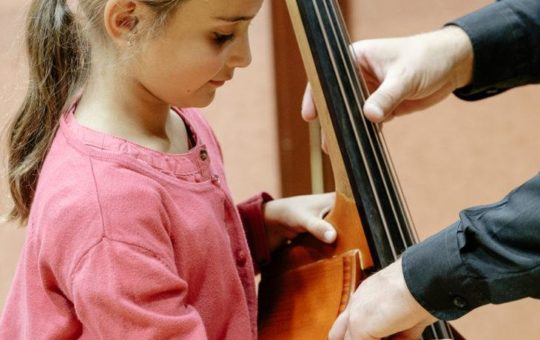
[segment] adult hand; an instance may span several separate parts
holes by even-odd
[[[266,203],[264,209],[264,214],[269,247],[271,251],[275,249],[287,240],[293,239],[300,234],[306,232],[310,233],[320,240],[326,243],[331,243],[335,241],[336,237],[336,232],[332,225],[323,219],[324,215],[331,210],[335,202],[335,193],[322,194],[299,196],[275,200]]]
[[[439,102],[455,90],[470,83],[472,76],[473,54],[472,46],[468,36],[462,29],[456,26],[448,26],[440,30],[408,37],[359,41],[353,45],[357,60],[356,61],[366,81],[368,88],[372,94],[366,101],[364,107],[364,112],[367,118],[374,122],[380,122],[390,119],[395,116],[421,110],[431,106]],[[303,102],[302,113],[303,118],[308,121],[317,118],[311,95],[311,91],[308,86]]]
[[[405,340],[410,339],[418,340],[426,326],[436,321],[435,317],[428,312],[416,301],[407,288],[403,275],[401,260],[399,260],[363,281],[353,296],[348,306],[335,322],[329,334],[329,340],[371,340],[380,339],[390,336],[394,339]]]

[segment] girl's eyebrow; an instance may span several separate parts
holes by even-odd
[[[231,17],[215,17],[215,19],[223,21],[231,22],[248,21],[252,20],[255,17],[253,16],[233,16]]]

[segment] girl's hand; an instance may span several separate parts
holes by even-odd
[[[298,235],[305,232],[309,232],[320,240],[326,243],[331,243],[335,241],[336,237],[336,232],[332,225],[323,219],[324,215],[331,210],[335,201],[335,194],[333,193],[313,195],[298,196],[271,201],[265,204],[264,209],[264,215],[269,248],[273,251],[287,240],[293,239]]]

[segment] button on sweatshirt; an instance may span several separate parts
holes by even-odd
[[[226,183],[219,145],[209,126],[195,109],[176,110],[193,135],[196,145],[186,154],[167,154],[148,149],[128,141],[91,130],[77,123],[72,112],[65,114],[42,168],[29,219],[26,242],[0,322],[0,339],[245,339],[256,338],[256,299],[253,264],[250,253],[259,261],[268,257],[260,204],[269,197],[258,195],[237,208],[233,203]],[[247,240],[258,248],[250,252]]]

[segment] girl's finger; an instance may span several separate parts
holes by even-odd
[[[322,219],[313,216],[309,216],[304,224],[307,231],[313,235],[320,240],[326,243],[331,243],[335,241],[337,235],[335,230],[331,224]]]

